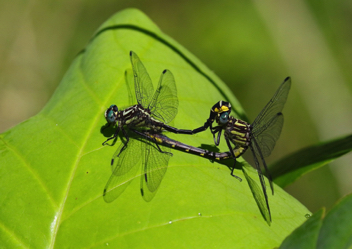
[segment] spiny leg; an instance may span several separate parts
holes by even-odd
[[[216,145],[217,146],[219,146],[222,132],[222,129],[219,129],[217,139],[215,142],[215,134],[217,133],[213,133],[213,138]]]
[[[213,127],[211,123],[210,128],[211,132],[213,135],[213,139],[216,146],[218,146],[220,143],[221,136],[223,128],[224,127],[220,126]],[[218,134],[217,138],[215,138],[216,134],[217,132]]]
[[[231,154],[234,160],[234,164],[231,172],[231,176],[232,176],[239,180],[240,181],[242,181],[242,179],[233,173],[235,168],[236,162],[237,162],[236,157],[234,153],[230,142],[228,138],[226,136],[225,139]]]

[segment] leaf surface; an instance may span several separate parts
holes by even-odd
[[[292,183],[300,177],[310,172],[331,162],[339,157],[344,155],[352,150],[352,134],[344,137],[330,141],[325,142],[312,146],[302,149],[292,154],[281,159],[270,166],[270,171],[276,184],[282,187],[286,187],[288,185]]]
[[[178,114],[171,124],[180,129],[191,129],[201,126],[208,117],[210,109],[220,99],[232,102],[233,115],[245,119],[244,111],[225,84],[193,55],[159,30],[157,26],[138,10],[128,9],[118,13],[105,22],[86,47],[73,62],[51,99],[40,113],[2,134],[0,138],[0,239],[1,247],[10,248],[17,246],[28,248],[98,248],[109,245],[115,248],[178,248],[182,247],[257,248],[271,248],[279,245],[286,235],[302,223],[308,210],[280,188],[276,187],[274,196],[269,195],[273,223],[269,226],[264,220],[247,184],[231,177],[229,167],[234,162],[216,162],[177,151],[172,151],[174,155],[170,160],[168,169],[153,201],[145,202],[139,192],[139,178],[135,179],[115,201],[106,204],[102,196],[104,187],[111,174],[110,160],[122,141],[119,137],[114,146],[101,146],[106,139],[99,130],[105,125],[104,112],[112,103],[122,109],[129,106],[129,94],[124,78],[125,69],[131,69],[129,50],[135,51],[143,62],[155,87],[163,69],[171,70],[175,78],[178,92],[179,104]],[[192,136],[167,134],[172,138],[194,146],[206,146],[216,151],[210,131]],[[257,173],[253,170],[246,173],[259,184]],[[226,143],[219,145],[219,151],[226,151]],[[235,174],[245,178],[240,170],[235,170]]]
[[[352,217],[352,195],[348,195],[340,200],[324,217],[324,210],[320,210],[311,216],[308,220],[289,235],[283,242],[279,249],[298,248],[306,249],[315,248],[330,249],[351,248],[352,244],[352,225],[351,221]]]

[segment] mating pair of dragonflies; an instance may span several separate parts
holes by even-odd
[[[103,195],[106,202],[111,202],[117,198],[137,175],[138,166],[142,161],[142,170],[140,174],[140,186],[142,197],[149,202],[154,196],[166,172],[169,160],[172,155],[170,147],[210,159],[224,160],[229,159],[235,160],[230,174],[240,180],[234,173],[236,161],[249,147],[252,152],[256,169],[258,173],[266,204],[270,216],[270,210],[266,190],[266,186],[261,166],[263,165],[273,194],[272,180],[267,167],[264,158],[270,155],[281,132],[283,124],[283,114],[281,113],[289,93],[291,82],[289,77],[285,79],[271,99],[257,117],[252,124],[243,121],[230,116],[231,110],[231,104],[221,100],[211,108],[210,115],[202,127],[191,130],[179,129],[166,125],[176,117],[178,106],[177,90],[173,74],[168,70],[163,70],[155,93],[152,82],[146,69],[137,55],[131,51],[130,56],[134,81],[135,96],[130,94],[130,102],[136,97],[137,104],[120,111],[116,105],[111,105],[104,114],[109,126],[116,126],[115,133],[103,143],[116,138],[121,132],[124,140],[113,156],[111,163],[112,174],[107,183]],[[229,150],[228,152],[218,153],[187,145],[169,138],[161,132],[166,131],[181,134],[195,134],[209,129],[213,135],[215,145],[219,145],[222,132]],[[125,78],[130,89],[133,84],[129,72],[126,70]],[[163,145],[162,150],[159,144]]]

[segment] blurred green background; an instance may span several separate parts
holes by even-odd
[[[50,98],[71,62],[79,51],[83,49],[97,28],[116,11],[131,7],[138,8],[148,15],[162,30],[198,57],[228,85],[239,100],[252,122],[286,76],[292,76],[293,85],[285,109],[285,122],[284,129],[272,156],[268,159],[269,163],[285,155],[312,144],[352,133],[352,1],[237,1],[221,0],[209,2],[199,0],[191,1],[114,1],[44,0],[40,1],[0,0],[0,133],[38,113]],[[352,192],[351,169],[352,153],[327,166],[308,174],[286,189],[313,212],[323,206],[330,208],[337,199],[346,194]]]

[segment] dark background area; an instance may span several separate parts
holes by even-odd
[[[352,1],[292,1],[286,2],[236,1],[220,0],[215,2],[193,1],[88,1],[70,0],[56,1],[52,0],[38,1],[0,0],[0,133],[38,113],[52,95],[70,64],[80,50],[84,48],[93,34],[103,22],[116,12],[129,7],[138,8],[145,13],[166,33],[194,54],[221,78],[231,89],[242,105],[252,122],[286,76],[292,76],[292,88],[284,110],[285,118],[284,129],[272,156],[268,159],[268,163],[306,146],[352,133]],[[286,189],[313,212],[323,206],[330,208],[335,201],[352,190],[351,153],[331,164],[308,174]]]

